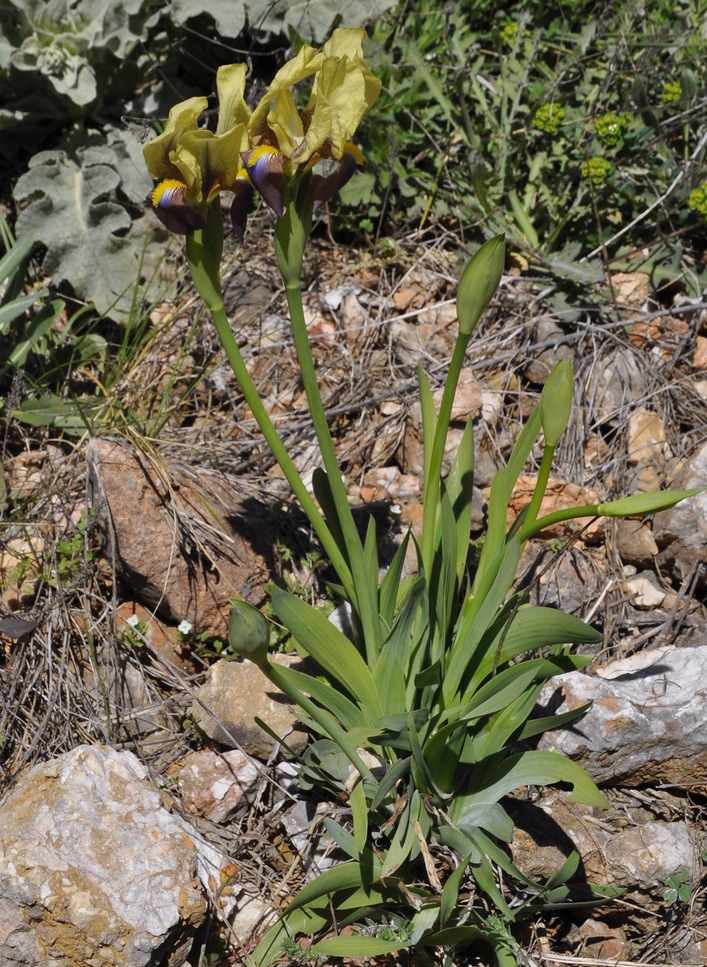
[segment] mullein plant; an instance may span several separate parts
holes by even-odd
[[[508,857],[514,825],[503,803],[508,794],[531,785],[568,784],[573,799],[600,808],[608,803],[586,772],[562,755],[532,748],[533,738],[581,714],[533,715],[541,688],[552,676],[584,666],[589,659],[571,652],[571,645],[601,640],[595,629],[557,610],[527,605],[515,580],[526,541],[549,524],[580,517],[643,515],[672,506],[695,491],[660,492],[539,516],[555,448],[570,419],[573,369],[564,360],[555,368],[490,493],[487,532],[474,574],[468,571],[473,473],[473,430],[469,421],[449,475],[442,475],[442,460],[456,387],[472,332],[497,288],[504,265],[504,237],[491,238],[479,248],[460,278],[457,301],[459,328],[438,413],[425,372],[418,368],[424,439],[424,513],[420,538],[406,536],[381,580],[374,518],[362,540],[355,525],[321,400],[305,324],[301,294],[302,261],[315,210],[352,176],[363,160],[351,138],[381,89],[362,56],[364,30],[339,28],[320,51],[306,45],[279,72],[253,111],[244,100],[246,65],[222,66],[217,75],[219,114],[215,133],[197,125],[207,99],[194,97],[172,108],[164,131],[144,148],[147,166],[156,183],[148,201],[170,230],[186,236],[186,254],[195,286],[205,302],[246,401],[340,580],[339,594],[352,608],[352,640],[305,601],[276,587],[270,588],[273,610],[300,652],[317,666],[313,675],[270,662],[268,621],[255,607],[234,602],[228,623],[231,649],[254,662],[296,703],[314,738],[301,760],[300,778],[303,788],[314,786],[348,800],[352,817],[346,825],[326,817],[325,827],[341,851],[343,861],[312,880],[294,897],[251,954],[256,965],[271,964],[298,934],[325,935],[311,950],[326,957],[380,955],[412,945],[449,948],[480,940],[491,946],[500,965],[517,963],[509,925],[517,918],[576,898],[576,854],[545,884],[532,883]],[[221,291],[222,191],[232,192],[231,221],[240,239],[256,191],[276,214],[275,251],[285,287],[297,356],[322,459],[310,492],[301,479],[254,386],[231,331]],[[509,528],[506,511],[517,479],[541,436],[543,452],[533,499]],[[338,931],[367,919],[390,924],[391,918],[407,927],[377,936]],[[411,540],[417,554],[418,573],[404,578],[403,565]],[[584,886],[584,899],[606,898],[608,892]],[[309,98],[297,100],[296,87],[309,82]],[[436,863],[430,845],[443,846],[444,863]]]

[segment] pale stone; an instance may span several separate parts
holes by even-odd
[[[647,273],[639,272],[617,272],[610,275],[611,284],[618,302],[626,306],[641,308],[651,296],[652,290],[650,277]]]
[[[267,761],[273,750],[274,740],[255,723],[256,716],[261,719],[296,752],[303,752],[308,737],[298,722],[296,707],[273,685],[256,665],[250,661],[234,662],[219,659],[209,670],[206,682],[197,689],[192,706],[192,715],[198,719],[199,728],[211,739],[230,748],[239,747],[245,754]],[[301,661],[298,656],[276,655],[271,660],[286,665],[299,665]]]
[[[707,369],[707,337],[701,336],[697,336],[696,341],[696,348],[693,360],[693,366],[698,369],[704,370]]]
[[[419,500],[421,493],[421,485],[419,477],[414,474],[404,474],[395,466],[373,468],[365,473],[361,490],[361,495],[366,502],[390,500],[396,502],[407,503]]]
[[[512,845],[513,858],[526,875],[542,881],[558,869],[573,849],[579,851],[582,873],[587,881],[626,889],[628,898],[640,902],[648,897],[662,898],[667,877],[688,870],[691,882],[696,883],[699,877],[698,844],[694,833],[685,821],[668,822],[645,817],[635,818],[628,826],[623,809],[600,809],[568,801],[565,794],[549,789],[543,792],[537,804],[519,804],[512,809],[516,823]]]
[[[216,824],[230,820],[241,805],[245,806],[253,801],[254,790],[261,772],[239,749],[218,753],[208,748],[192,752],[185,758],[176,774],[177,784],[185,807],[192,814],[205,817]]]
[[[562,711],[576,708],[588,701],[594,703],[577,722],[543,735],[539,747],[562,752],[579,762],[599,784],[615,785],[664,783],[688,789],[702,787],[707,783],[707,646],[669,647],[644,651],[601,667],[594,675],[572,672],[556,677],[543,688],[539,702]]]
[[[662,420],[658,414],[641,406],[631,414],[629,422],[628,463],[633,466],[644,463],[652,463],[659,466],[665,457],[666,435],[665,427]]]
[[[635,607],[643,609],[651,609],[661,607],[665,598],[665,592],[657,586],[657,582],[652,573],[644,573],[631,578],[624,583],[624,590],[630,597],[630,603]]]
[[[155,963],[177,967],[186,961],[195,931],[205,918],[206,906],[197,877],[195,847],[180,825],[163,806],[142,765],[132,753],[86,745],[23,772],[0,811],[0,963],[49,967],[146,967]]]
[[[697,572],[699,587],[707,586],[707,488],[669,510],[654,515],[654,537],[661,550],[658,560],[661,565],[667,565],[677,579],[684,580]],[[705,443],[692,458],[685,463],[676,475],[673,485],[676,489],[688,489],[694,487],[707,487],[707,443]]]
[[[464,369],[460,372],[450,415],[450,422],[466,422],[467,418],[476,416],[482,411],[483,397],[480,385],[470,370]],[[433,394],[436,410],[439,412],[445,387],[441,386]]]
[[[559,478],[549,477],[538,515],[538,519],[557,510],[596,504],[600,497],[596,491]],[[521,475],[518,478],[509,502],[507,518],[509,527],[521,511],[530,504],[537,481],[537,475]],[[558,523],[544,529],[537,536],[544,539],[556,537],[569,537],[584,527],[592,518],[578,518],[573,520]],[[582,530],[581,539],[586,542],[598,540],[603,536],[603,524],[601,520],[595,520]]]
[[[502,415],[504,403],[504,393],[496,390],[483,390],[482,395],[481,418],[487,426],[495,426]]]

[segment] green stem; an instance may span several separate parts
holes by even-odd
[[[320,393],[307,332],[299,280],[295,283],[291,281],[286,283],[286,293],[296,351],[309,408],[336,512],[337,520],[343,536],[355,590],[355,597],[350,598],[352,606],[356,608],[363,630],[366,647],[366,656],[370,667],[377,657],[382,643],[378,613],[377,602],[371,599],[371,583],[365,570],[362,545],[350,507],[345,487],[337,459]]]
[[[554,455],[555,447],[547,445],[544,448],[536,484],[532,498],[526,512],[520,534],[521,544],[524,540],[522,535],[526,530],[532,528],[537,518],[546,489],[550,474]]]
[[[223,245],[223,230],[220,204],[217,199],[205,211],[205,228],[187,234],[186,249],[190,269],[196,289],[211,312],[213,321],[222,346],[247,403],[267,443],[307,516],[326,553],[336,570],[347,594],[354,594],[351,572],[330,530],[309,493],[275,428],[262,402],[235,341],[224,307],[220,273],[220,263]]]
[[[536,520],[525,522],[518,535],[521,545],[546,527],[572,519],[598,517],[602,516],[601,505],[596,504],[562,509],[548,514]]]
[[[353,592],[351,572],[315,502],[309,493],[274,426],[260,398],[235,340],[222,302],[209,306],[219,339],[246,401],[272,453],[283,472],[295,496],[300,503],[325,551],[336,570],[348,595]]]
[[[307,332],[300,287],[304,252],[311,228],[312,206],[310,179],[306,176],[290,183],[285,190],[283,215],[278,219],[275,232],[275,246],[278,263],[285,287],[293,334],[301,375],[337,518],[337,523],[342,535],[353,586],[346,588],[348,598],[359,619],[364,637],[366,657],[370,667],[376,659],[382,643],[377,601],[372,595],[372,585],[366,572],[362,544],[353,518],[329,429],[320,393]]]
[[[434,438],[427,476],[424,481],[423,524],[421,542],[423,566],[426,575],[431,575],[436,533],[436,521],[439,505],[442,465],[454,398],[470,335],[460,332],[457,338],[453,352],[445,385],[439,413],[436,423]]]

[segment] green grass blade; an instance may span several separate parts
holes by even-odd
[[[467,422],[453,463],[445,482],[446,492],[451,503],[456,524],[456,544],[457,550],[456,571],[457,587],[461,587],[469,548],[472,506],[474,470],[474,446],[473,425],[471,417]]]
[[[437,415],[430,386],[422,366],[418,363],[418,376],[422,423],[424,459],[423,493],[427,493],[429,482],[429,473],[437,422]]]
[[[379,594],[379,610],[385,633],[388,634],[392,626],[399,595],[402,572],[406,557],[410,535],[408,531],[397,549],[392,561],[381,582]]]

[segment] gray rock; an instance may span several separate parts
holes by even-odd
[[[531,603],[560,609],[583,618],[590,612],[607,584],[607,578],[596,558],[578,544],[558,553],[543,540],[529,541],[522,558],[521,565],[524,582],[530,584],[530,597]]]
[[[676,578],[683,580],[690,577],[695,570],[699,570],[698,583],[702,588],[707,587],[707,489],[695,496],[655,516],[654,525],[655,540],[661,550],[658,559],[659,564],[668,567]],[[676,477],[673,486],[677,489],[687,489],[698,486],[707,487],[707,442],[685,465]]]
[[[565,336],[565,332],[552,317],[544,316],[538,320],[535,333],[536,342],[543,344],[557,337],[558,343],[539,352],[537,356],[529,362],[526,368],[526,376],[534,383],[543,385],[553,369],[558,362],[572,357],[572,350],[570,346],[560,340]]]
[[[672,875],[687,871],[693,886],[699,881],[699,844],[695,835],[685,822],[658,820],[629,809],[598,809],[567,801],[565,794],[547,789],[538,802],[513,809],[517,824],[512,845],[513,859],[528,876],[542,881],[558,869],[574,848],[579,852],[581,862],[580,875],[591,883],[603,884],[628,890],[630,897],[639,902],[648,896],[661,897],[665,889],[665,880]]]
[[[707,647],[669,647],[641,652],[598,669],[595,675],[573,672],[554,678],[541,692],[540,703],[555,708],[559,697],[559,710],[574,709],[590,700],[594,703],[583,716],[568,727],[545,734],[540,743],[541,748],[563,752],[582,765],[600,785],[653,785],[663,783],[688,789],[704,786],[707,781]]]
[[[307,740],[306,732],[299,726],[295,707],[279,690],[275,688],[255,664],[249,661],[235,662],[220,660],[210,667],[206,682],[197,690],[192,707],[192,715],[199,719],[199,728],[210,738],[222,745],[239,748],[248,755],[267,761],[273,751],[274,741],[255,722],[256,715],[297,752],[303,751]],[[298,656],[276,655],[273,660],[289,665],[300,662]]]
[[[612,359],[605,365],[593,368],[588,377],[584,396],[594,422],[615,425],[624,420],[627,405],[644,399],[646,395],[646,380],[636,360],[635,352],[627,347],[618,347]]]
[[[219,754],[207,748],[189,753],[176,774],[177,784],[185,807],[191,814],[205,817],[215,823],[227,822],[241,806],[245,806],[253,802],[255,788],[259,777],[259,770],[243,753],[234,749]]]
[[[658,548],[650,524],[634,519],[619,519],[615,521],[615,532],[616,548],[622,561],[626,564],[632,564],[641,567],[653,566],[655,558],[658,553]]]
[[[0,963],[60,967],[178,967],[186,961],[195,931],[205,918],[206,906],[196,875],[195,845],[162,804],[143,767],[132,753],[85,745],[24,773],[0,809]]]

